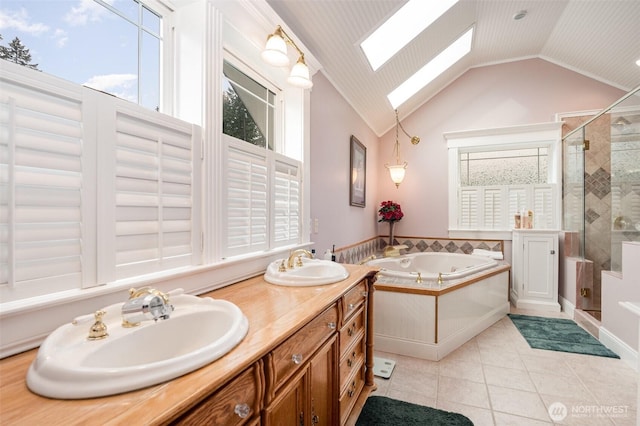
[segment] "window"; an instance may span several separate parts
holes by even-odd
[[[162,90],[163,72],[163,61],[171,56],[166,53],[169,46],[164,44],[164,36],[170,20],[170,10],[155,0],[80,1],[76,0],[32,1],[3,0],[1,12],[3,16],[2,43],[8,44],[17,38],[31,55],[31,63],[43,72],[103,91],[154,110],[164,110],[161,100],[171,98]]]
[[[233,137],[270,150],[274,150],[275,93],[249,77],[225,60],[223,67],[223,133]]]
[[[199,127],[102,93],[40,73],[34,87],[34,72],[15,65],[3,67],[3,98],[0,102],[0,135],[0,175],[0,299],[6,302],[109,283],[124,279],[201,263],[200,238],[201,234],[200,197],[194,195],[200,193],[200,131]]]
[[[453,233],[461,230],[480,231],[508,231],[514,228],[514,215],[524,210],[532,210],[534,214],[534,228],[551,229],[558,226],[558,192],[557,188],[560,156],[558,152],[559,140],[559,122],[499,129],[449,133],[445,134],[449,150],[449,181],[451,189],[449,207],[450,229]]]
[[[275,123],[277,99],[276,88],[269,89],[266,82],[259,82],[247,75],[250,70],[234,66],[228,60],[223,63],[223,140],[225,155],[223,163],[226,181],[224,198],[226,202],[224,231],[226,235],[222,256],[226,257],[257,252],[299,243],[301,236],[301,203],[302,163],[277,152],[276,134]]]

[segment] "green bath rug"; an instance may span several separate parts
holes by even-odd
[[[558,318],[548,318],[515,314],[508,314],[513,323],[532,348],[574,353],[614,358],[620,357],[606,347],[598,340],[578,325],[573,320]]]
[[[457,426],[473,426],[473,423],[466,417],[460,414],[454,413],[380,396],[369,396],[357,421],[355,426]]]

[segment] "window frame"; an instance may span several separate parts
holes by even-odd
[[[449,190],[448,213],[448,231],[451,238],[494,238],[511,240],[511,230],[506,224],[500,229],[469,229],[463,228],[459,225],[460,169],[460,152],[477,151],[489,152],[495,150],[540,147],[545,146],[548,150],[548,183],[553,184],[556,188],[553,192],[553,228],[560,227],[561,192],[557,188],[561,181],[561,163],[562,159],[561,148],[561,134],[562,122],[549,122],[543,123],[496,128],[447,132],[443,135],[447,143],[448,153],[448,186]]]

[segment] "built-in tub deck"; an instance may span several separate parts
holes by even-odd
[[[437,279],[430,278],[421,280],[380,276],[375,285],[376,294],[374,314],[376,326],[374,338],[376,350],[436,361],[441,359],[505,316],[510,310],[508,297],[509,289],[510,265],[503,261],[496,261],[493,266],[460,278],[444,280],[439,284]]]

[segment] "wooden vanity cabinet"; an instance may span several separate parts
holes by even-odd
[[[260,414],[262,406],[264,383],[264,378],[262,361],[258,361],[224,386],[205,399],[171,424],[178,425],[213,425],[238,426],[243,425],[252,426],[260,424]]]
[[[365,385],[366,357],[366,350],[367,306],[368,290],[366,282],[362,281],[343,296],[342,300],[343,318],[339,334],[340,338],[339,365],[339,406],[340,424],[345,424]]]
[[[261,426],[330,426],[346,424],[364,388],[366,380],[368,309],[370,305],[367,280],[363,280],[314,318],[238,376],[188,412],[173,424],[200,424]]]
[[[336,371],[337,337],[333,336],[329,341],[325,343],[309,361],[276,395],[273,401],[265,408],[262,426],[298,425],[331,426],[336,425],[335,416],[336,412],[334,398],[336,387]]]

